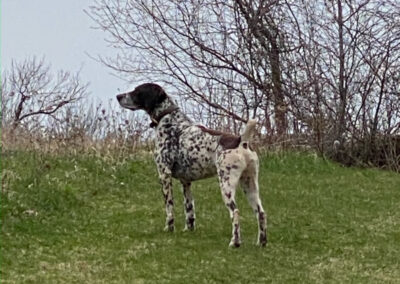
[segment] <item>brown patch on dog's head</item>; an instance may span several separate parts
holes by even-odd
[[[151,83],[147,83],[137,86],[133,91],[126,93],[117,95],[117,99],[122,107],[132,110],[140,110],[138,109],[144,110],[149,113],[153,112],[156,107],[164,101],[167,97],[165,92],[159,85]]]

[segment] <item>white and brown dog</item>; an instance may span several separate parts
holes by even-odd
[[[117,99],[122,107],[132,110],[144,110],[149,114],[152,121],[152,126],[156,127],[155,159],[162,186],[162,191],[165,199],[166,221],[165,231],[174,231],[174,222],[172,186],[172,178],[176,178],[182,183],[184,196],[186,221],[185,230],[194,230],[195,222],[194,200],[190,189],[192,181],[218,175],[223,200],[229,211],[232,222],[232,237],[229,246],[239,247],[241,242],[240,238],[239,213],[235,201],[236,186],[240,183],[258,220],[258,245],[265,246],[267,242],[266,223],[266,215],[263,209],[259,195],[258,175],[259,167],[258,155],[250,147],[251,137],[255,129],[255,120],[248,121],[244,132],[241,136],[237,136],[216,131],[192,123],[179,109],[161,87],[155,84],[147,83],[139,86],[130,92],[117,95]]]

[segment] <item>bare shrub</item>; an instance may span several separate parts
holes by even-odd
[[[65,71],[60,71],[54,76],[50,70],[50,66],[45,64],[44,59],[39,60],[35,57],[19,62],[12,61],[10,72],[4,72],[2,80],[2,121],[3,125],[12,125],[13,130],[23,123],[25,127],[29,127],[30,123],[36,124],[54,115],[59,110],[70,104],[76,103],[87,95],[87,88],[88,84],[81,83],[78,74],[74,75]]]
[[[33,58],[19,63],[13,62],[9,71],[5,71],[2,80],[1,120],[2,134],[1,140],[2,150],[17,149],[27,149],[55,153],[73,152],[78,153],[108,153],[112,152],[116,154],[133,153],[138,148],[149,147],[147,141],[150,134],[147,125],[148,121],[141,114],[129,112],[121,109],[114,100],[110,100],[107,105],[100,103],[95,104],[87,95],[87,84],[80,83],[79,74],[73,75],[69,72],[59,71],[55,77],[51,72],[50,68],[44,61]]]

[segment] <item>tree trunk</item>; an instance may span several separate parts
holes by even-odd
[[[344,140],[343,134],[345,130],[346,121],[345,121],[347,102],[347,97],[345,85],[345,58],[343,36],[343,27],[344,25],[342,11],[342,4],[341,0],[338,0],[337,3],[338,13],[338,17],[337,21],[338,25],[339,50],[339,79],[338,84],[339,100],[340,100],[339,104],[338,113],[337,118],[338,116],[336,127],[336,135],[335,139],[339,141],[341,146],[343,144]]]
[[[280,57],[279,50],[275,37],[270,40],[271,47],[271,51],[269,55],[269,58],[271,66],[272,88],[274,103],[275,120],[276,124],[276,131],[279,138],[285,134],[286,134],[287,127],[286,116],[286,109],[282,87],[281,76],[280,61]]]

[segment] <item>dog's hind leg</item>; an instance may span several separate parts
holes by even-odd
[[[237,187],[242,172],[245,166],[245,162],[241,160],[239,155],[234,154],[230,151],[226,151],[225,153],[222,153],[218,160],[217,165],[219,182],[221,190],[222,197],[225,204],[229,211],[232,222],[232,238],[230,242],[229,246],[234,247],[239,247],[241,243],[240,232],[239,215],[239,211],[237,208],[235,200],[236,187]]]
[[[267,231],[266,214],[264,211],[259,195],[258,172],[258,160],[255,156],[255,159],[250,162],[247,169],[243,172],[240,182],[246,196],[253,210],[256,215],[258,222],[258,235],[257,244],[264,247],[267,243]]]
[[[186,220],[185,225],[184,231],[189,231],[187,230],[193,231],[195,227],[195,212],[194,201],[191,190],[191,183],[182,181],[181,180],[184,198],[184,207]]]

